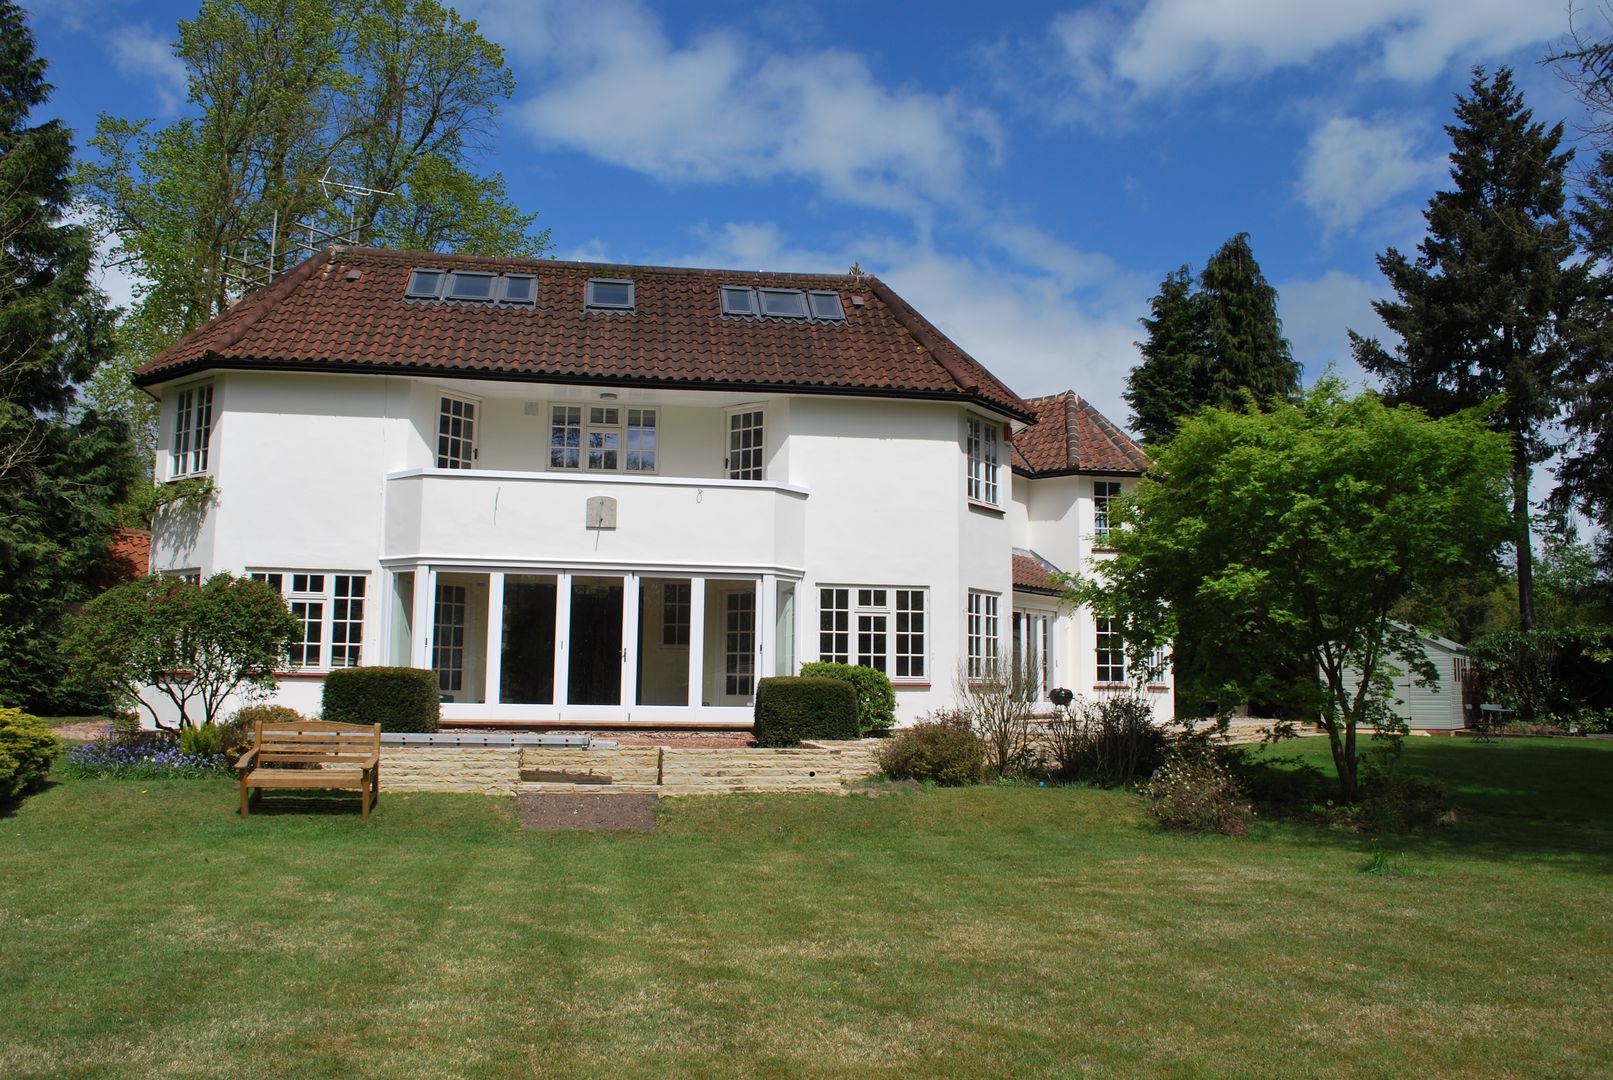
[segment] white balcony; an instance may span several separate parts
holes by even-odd
[[[386,477],[383,559],[434,563],[695,568],[711,571],[800,571],[804,565],[804,535],[807,489],[787,484],[722,479],[415,468]]]

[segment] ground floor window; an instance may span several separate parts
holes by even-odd
[[[820,589],[820,626],[819,657],[822,661],[855,664],[875,668],[897,679],[923,679],[927,673],[927,590],[911,588],[861,587],[827,587]]]
[[[364,617],[367,594],[367,575],[295,571],[257,571],[250,574],[253,579],[268,584],[282,595],[299,626],[298,636],[290,651],[288,667],[294,670],[314,670],[357,666],[362,662]]]
[[[1095,638],[1096,654],[1096,681],[1100,684],[1120,684],[1126,681],[1126,660],[1123,642],[1117,621],[1109,617],[1099,617],[1095,620],[1096,632]]]
[[[967,674],[970,679],[981,679],[994,672],[998,661],[999,617],[999,594],[970,589],[967,599],[966,616]]]
[[[1017,611],[1013,613],[1012,641],[1013,661],[1016,671],[1026,672],[1032,677],[1037,688],[1037,700],[1046,700],[1053,676],[1052,628],[1053,618],[1048,613]]]

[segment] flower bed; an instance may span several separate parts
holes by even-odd
[[[169,740],[139,737],[125,740],[102,739],[70,749],[58,769],[63,775],[79,778],[157,779],[162,778],[201,778],[227,775],[230,771],[224,754],[203,755],[187,754],[175,743]]]

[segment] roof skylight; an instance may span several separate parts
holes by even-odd
[[[798,289],[774,288],[755,288],[747,286],[724,285],[719,288],[721,314],[728,316],[763,317],[809,320],[821,322],[844,322],[846,317],[839,293],[831,290],[815,290],[808,292]]]
[[[845,317],[839,294],[831,291],[812,291],[809,295],[812,316],[815,320],[830,321],[843,321]]]
[[[439,270],[425,269],[413,269],[411,273],[405,295],[410,298],[437,298],[445,273]]]
[[[451,271],[429,268],[416,268],[411,270],[405,293],[407,299],[488,302],[529,306],[535,304],[537,289],[536,277],[530,274],[500,274],[476,271]]]
[[[633,310],[635,306],[635,293],[634,284],[631,280],[608,279],[590,279],[587,283],[585,304],[588,309],[619,310]]]
[[[808,311],[804,294],[798,290],[761,288],[757,290],[763,315],[790,318],[808,318]]]
[[[749,287],[723,286],[720,290],[722,315],[733,315],[756,316],[759,312],[755,290]]]
[[[493,299],[496,276],[488,273],[456,271],[450,274],[445,298],[458,300],[489,301]]]

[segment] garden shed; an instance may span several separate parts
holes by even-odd
[[[1394,676],[1391,711],[1413,730],[1454,731],[1467,726],[1464,704],[1464,689],[1468,668],[1467,648],[1461,644],[1438,635],[1428,634],[1420,638],[1423,653],[1432,664],[1436,675],[1435,681],[1426,685],[1419,684],[1412,673],[1402,672]],[[1353,689],[1354,679],[1347,680]]]

